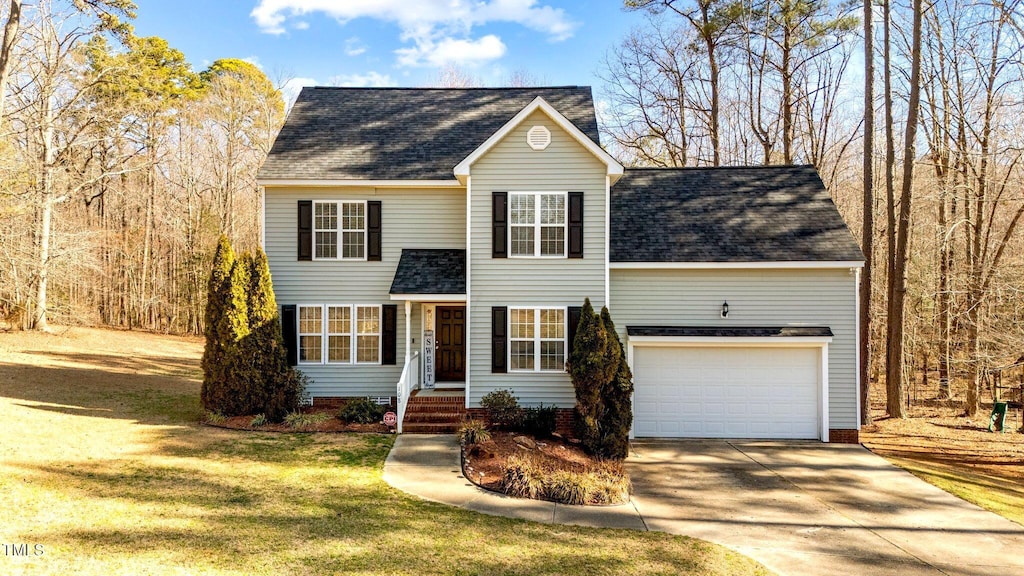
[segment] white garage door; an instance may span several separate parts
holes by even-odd
[[[819,437],[818,397],[820,348],[736,348],[635,346],[634,351],[634,435],[639,437],[771,438],[776,439],[813,439]]]

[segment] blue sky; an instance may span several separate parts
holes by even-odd
[[[607,50],[633,26],[642,23],[643,15],[623,11],[621,1],[513,0],[138,0],[137,34],[141,36],[159,35],[184,53],[198,71],[220,57],[245,58],[259,65],[272,80],[290,79],[289,92],[301,85],[420,86],[429,84],[445,65],[454,65],[488,85],[502,85],[513,71],[524,71],[550,85],[601,85],[596,74]]]

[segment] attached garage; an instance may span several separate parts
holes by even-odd
[[[827,406],[827,348],[832,336],[828,328],[732,328],[728,330],[687,327],[628,327],[628,347],[634,378],[634,437],[804,439],[828,439]]]

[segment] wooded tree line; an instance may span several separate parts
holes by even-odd
[[[863,272],[864,378],[887,385],[889,413],[902,416],[907,386],[927,373],[938,376],[945,391],[965,397],[968,413],[976,409],[988,369],[1024,355],[1024,239],[1019,229],[1024,210],[1024,126],[1024,0],[864,0],[863,4],[822,0],[626,0],[623,8],[649,15],[646,22],[614,45],[601,68],[605,84],[596,91],[605,144],[628,165],[685,166],[809,163],[814,165],[870,258]],[[136,7],[128,0],[47,0],[23,6],[20,0],[2,0],[0,58],[0,313],[12,327],[45,328],[49,320],[202,333],[206,281],[217,237],[223,233],[243,252],[258,245],[260,226],[256,172],[284,118],[282,95],[258,68],[242,60],[222,59],[200,72],[163,39],[135,37],[129,25]],[[477,83],[470,74],[448,67],[434,83],[459,86]],[[516,86],[538,82],[526,71],[509,79]]]
[[[218,236],[223,233],[242,249],[256,248],[260,237],[259,198],[254,176],[283,120],[285,106],[280,92],[256,66],[238,59],[219,59],[204,71],[195,71],[182,54],[159,37],[135,37],[129,24],[136,7],[127,0],[43,0],[30,6],[11,0],[1,14],[5,25],[0,54],[0,228],[0,312],[13,327],[45,329],[51,320],[67,323],[93,323],[195,333],[202,332],[206,284]]]
[[[851,229],[858,233],[869,262],[862,272],[863,377],[886,385],[887,413],[903,417],[908,386],[932,373],[938,376],[941,394],[962,396],[968,414],[976,413],[988,370],[1024,356],[1024,263],[1019,225],[1024,212],[1024,176],[1020,160],[1024,144],[1024,12],[1021,1],[961,0],[866,0],[858,4],[823,0],[626,0],[625,8],[649,12],[651,18],[609,53],[604,69],[610,101],[602,128],[623,157],[635,164],[662,166],[805,163],[815,165]]]

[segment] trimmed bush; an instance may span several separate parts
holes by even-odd
[[[306,378],[289,366],[266,256],[262,251],[236,258],[226,237],[222,236],[218,245],[208,286],[205,330],[207,339],[202,363],[204,375],[201,397],[204,408],[230,416],[261,414],[270,422],[279,422],[290,412],[297,410],[305,388]]]
[[[490,392],[481,398],[481,406],[487,410],[490,422],[494,425],[507,430],[517,430],[522,422],[523,414],[518,402],[518,398],[514,396],[511,390],[503,389]]]
[[[529,407],[522,409],[522,422],[520,427],[521,431],[539,438],[548,438],[555,432],[557,421],[556,417],[557,413],[556,407],[552,406],[545,406],[542,404],[537,407]]]
[[[461,443],[465,446],[469,446],[481,443],[489,440],[491,436],[484,422],[475,419],[471,419],[462,424],[458,432]]]
[[[582,308],[580,321],[569,358],[569,370],[576,394],[576,432],[583,447],[592,453],[597,453],[600,443],[599,423],[602,407],[602,393],[605,386],[614,374],[614,370],[609,371],[607,364],[608,337],[601,321],[587,297]]]
[[[338,418],[345,422],[350,423],[369,424],[381,422],[386,411],[385,407],[380,405],[368,397],[351,400],[339,412]]]
[[[609,347],[619,350],[619,355],[605,355],[610,360],[615,358],[616,370],[612,379],[605,387],[602,395],[603,407],[599,422],[600,438],[597,453],[606,458],[621,460],[627,458],[629,447],[629,432],[633,421],[632,404],[633,384],[631,371],[621,343],[607,307],[603,307],[601,314],[601,319],[605,330],[609,338]]]

